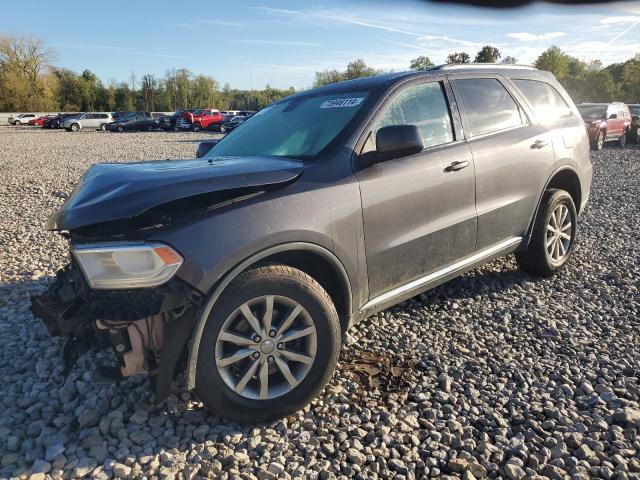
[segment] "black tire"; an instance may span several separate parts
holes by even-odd
[[[192,131],[197,132],[201,130],[201,124],[198,122],[197,122],[192,125]]]
[[[148,132],[150,132],[154,131],[154,127],[152,125],[148,125],[146,128],[147,133]]]
[[[624,132],[619,138],[617,143],[619,147],[623,148],[626,146],[627,140],[627,132]]]
[[[226,125],[220,125],[219,130],[222,133],[226,132]]]
[[[100,126],[100,130],[102,131],[106,131],[106,124],[101,124]]]
[[[117,128],[117,132],[122,133],[124,132],[124,127],[122,126],[118,126]]]
[[[571,195],[566,191],[558,189],[548,189],[544,194],[536,217],[530,241],[526,250],[518,252],[514,255],[521,269],[531,274],[546,277],[553,275],[563,267],[571,257],[575,246],[577,230],[577,211]],[[565,205],[568,209],[572,226],[569,246],[565,255],[560,261],[553,261],[546,248],[547,236],[547,228],[552,214],[559,205]]]
[[[70,127],[69,131],[75,132],[79,131],[80,127],[78,123],[74,123],[70,125]]]
[[[339,318],[329,295],[314,279],[298,269],[283,265],[267,265],[246,271],[237,277],[224,291],[210,315],[205,326],[199,349],[196,377],[196,395],[214,412],[225,418],[243,423],[264,422],[284,417],[302,408],[314,398],[331,378],[338,360],[341,344],[341,335]],[[217,367],[214,351],[217,339],[225,320],[242,304],[265,295],[275,295],[288,298],[302,306],[313,320],[316,330],[317,348],[314,360],[304,378],[290,391],[274,398],[262,400],[249,398],[235,393],[224,381]]]
[[[592,150],[597,151],[603,150],[606,133],[602,130],[600,130],[597,135],[595,140],[594,141],[591,145]]]
[[[21,124],[21,121],[20,120],[16,120],[13,124],[13,125],[18,126],[22,125]]]

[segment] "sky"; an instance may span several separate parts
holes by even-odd
[[[453,51],[465,51],[473,57],[482,46],[488,44],[498,47],[503,56],[515,56],[521,64],[529,64],[546,48],[555,44],[569,54],[586,61],[599,59],[605,64],[626,60],[640,51],[640,1],[583,6],[561,6],[541,3],[519,9],[497,10],[466,6],[437,4],[415,0],[325,0],[319,3],[303,0],[201,1],[187,2],[178,0],[78,1],[21,0],[0,2],[0,34],[26,34],[39,37],[56,52],[56,65],[80,72],[88,68],[104,81],[127,81],[133,72],[138,78],[147,73],[159,75],[172,68],[189,68],[193,73],[211,75],[223,85],[228,82],[233,88],[262,88],[267,84],[279,88],[306,88],[313,84],[314,72],[326,69],[344,69],[349,61],[360,58],[376,69],[406,71],[411,59],[425,54],[436,64],[444,63],[446,56]]]

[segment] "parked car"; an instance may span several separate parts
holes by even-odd
[[[182,112],[192,112],[195,110],[179,110],[174,113],[170,115],[164,115],[159,117],[158,120],[159,126],[164,130],[176,130],[176,123],[178,119],[182,117]]]
[[[249,118],[248,116],[235,116],[230,119],[226,124],[226,130],[228,131],[232,131]]]
[[[24,114],[20,114],[15,117],[9,117],[8,121],[10,125],[15,125],[20,126],[18,125],[26,124],[31,120],[37,117],[35,114],[31,113],[22,113]]]
[[[127,116],[107,125],[106,124],[106,129],[113,132],[136,131],[151,131],[155,130],[159,127],[158,122],[149,112],[137,112],[132,115]]]
[[[42,127],[47,129],[60,128],[63,121],[67,118],[73,117],[79,115],[79,113],[60,113],[50,117],[44,120]]]
[[[208,128],[211,124],[215,124],[223,121],[225,117],[221,114],[219,110],[206,108],[208,109],[198,109],[191,112],[186,111],[182,112],[181,117],[176,123],[176,128],[183,130],[190,129],[194,131],[199,131]]]
[[[627,107],[629,108],[631,116],[631,124],[629,130],[629,140],[635,143],[640,143],[640,104],[628,104]]]
[[[28,125],[31,126],[42,126],[45,120],[51,117],[47,116],[41,116],[32,119],[28,121]]]
[[[618,102],[611,103],[581,103],[577,107],[584,121],[589,137],[591,148],[594,150],[601,150],[607,141],[617,141],[619,146],[624,147],[626,143],[631,123],[631,116],[628,108],[625,104]]]
[[[69,237],[72,262],[59,273],[47,292],[33,299],[32,308],[54,334],[68,335],[67,366],[83,347],[111,344],[122,375],[154,371],[157,401],[169,395],[172,379],[179,375],[216,414],[242,422],[260,422],[288,415],[307,404],[329,380],[338,361],[342,334],[355,322],[434,287],[496,257],[514,252],[519,265],[530,274],[549,276],[566,266],[576,243],[578,216],[589,198],[592,174],[588,140],[582,119],[567,93],[550,73],[516,66],[454,65],[418,72],[394,73],[333,84],[295,94],[264,108],[240,129],[224,137],[200,160],[94,164],[45,227]]]
[[[62,127],[69,131],[75,132],[85,128],[94,129],[106,130],[106,125],[114,121],[111,112],[86,112],[73,117],[69,117],[63,120]]]

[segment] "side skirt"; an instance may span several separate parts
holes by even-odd
[[[455,262],[445,267],[382,294],[370,300],[353,316],[360,321],[385,309],[444,283],[491,260],[508,254],[516,250],[522,241],[523,237],[512,237],[477,252],[461,260]]]

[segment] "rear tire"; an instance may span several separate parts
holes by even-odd
[[[248,270],[236,278],[224,291],[207,319],[199,349],[196,377],[196,394],[214,412],[226,418],[243,423],[265,422],[286,416],[302,408],[314,398],[330,379],[337,363],[341,344],[340,324],[337,312],[327,292],[312,278],[300,270],[283,265],[269,265]],[[250,309],[261,336],[256,335],[256,327],[251,327],[242,309]],[[223,330],[227,334],[242,335],[244,343],[222,337]],[[247,350],[249,355],[229,363],[227,359]],[[306,331],[310,332],[286,341],[291,332],[299,334]],[[286,326],[288,317],[295,319]]]
[[[123,126],[118,126],[117,128],[117,132],[121,133],[125,131],[124,130]]]
[[[626,146],[627,140],[627,132],[625,132],[619,137],[618,142],[618,146],[622,148],[623,148]]]
[[[575,243],[577,231],[577,211],[571,195],[567,191],[556,189],[548,189],[544,194],[535,221],[530,241],[527,250],[516,252],[516,259],[520,267],[525,271],[531,274],[546,277],[553,275],[565,265],[571,256]]]
[[[220,125],[219,130],[222,133],[226,132],[227,128],[226,129],[226,125]]]
[[[201,124],[197,122],[192,125],[192,131],[197,132],[201,130]]]
[[[101,124],[100,126],[100,130],[102,131],[106,131],[106,124]]]

